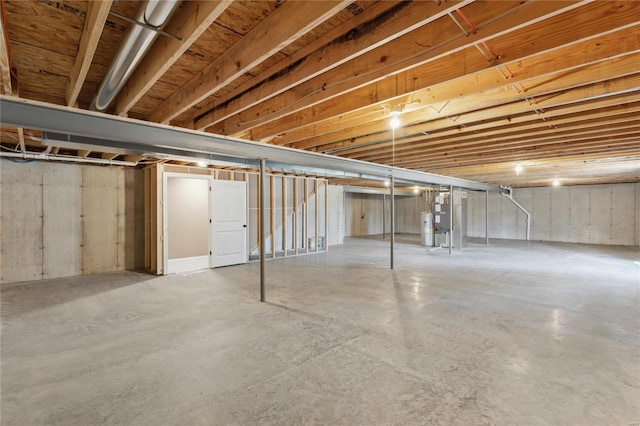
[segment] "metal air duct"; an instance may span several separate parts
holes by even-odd
[[[140,62],[159,33],[153,29],[158,29],[163,26],[180,0],[150,0],[140,6],[136,16],[134,20],[144,25],[132,25],[122,42],[119,49],[106,72],[90,105],[90,110],[103,111],[107,109]]]

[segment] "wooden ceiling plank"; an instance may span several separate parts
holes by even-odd
[[[0,18],[0,89],[2,90],[2,94],[8,95],[12,95],[11,78],[11,66],[9,56],[9,47],[7,42],[8,38],[8,33],[3,20]]]
[[[90,1],[87,12],[78,50],[69,77],[69,81],[66,93],[66,102],[68,106],[75,106],[78,97],[84,83],[95,53],[112,4],[112,0]]]
[[[464,56],[464,67],[446,68],[446,72],[429,72],[429,67],[425,66],[383,81],[365,84],[361,87],[352,79],[346,84],[337,84],[318,94],[311,87],[303,91],[305,85],[313,83],[313,79],[299,87],[300,93],[312,93],[303,99],[294,99],[291,94],[280,95],[260,105],[214,126],[209,130],[219,133],[248,136],[254,140],[259,140],[305,126],[322,119],[334,117],[344,113],[374,104],[381,104],[398,96],[405,95],[468,74],[495,67],[504,63],[511,63],[534,55],[548,52],[624,28],[637,26],[637,19],[635,13],[640,13],[640,2],[625,4],[625,12],[587,25],[578,32],[567,32],[564,37],[547,37],[549,29],[545,22],[509,35],[514,38],[512,49],[506,52],[504,60],[489,63],[479,53],[474,56],[465,51],[457,52],[448,56]],[[598,3],[591,6],[609,9],[608,3]],[[400,87],[396,82],[412,82]],[[331,100],[333,93],[342,96]],[[528,37],[537,43],[526,42]],[[255,117],[268,116],[260,121]],[[280,111],[276,115],[272,111]],[[627,14],[626,9],[631,9]]]
[[[582,2],[529,2],[515,6],[505,2],[497,2],[491,4],[491,12],[500,5],[503,18],[498,20],[485,18],[489,21],[481,27],[481,31],[466,37],[448,20],[438,20],[337,67],[329,72],[313,78],[298,86],[295,91],[286,92],[219,123],[213,126],[211,132],[236,135],[246,130],[273,121],[282,116],[289,115],[336,97],[349,93],[364,86],[368,87],[386,78],[388,88],[385,99],[415,90],[418,83],[414,81],[407,87],[403,87],[401,79],[389,77],[473,46],[478,43],[519,30],[541,19],[574,9]],[[492,65],[475,50],[476,70],[466,68],[459,70],[460,74],[481,70]],[[432,84],[441,81],[437,75],[431,75]],[[349,100],[345,106],[353,110],[353,104]],[[526,50],[533,47],[527,45],[517,48]],[[482,9],[477,12],[486,14],[489,10]],[[369,96],[367,105],[371,104],[373,99]],[[510,7],[512,13],[506,14]],[[383,100],[378,97],[374,102]]]
[[[159,37],[148,54],[144,58],[117,98],[116,103],[116,113],[121,115],[129,112],[134,106],[153,86],[166,72],[213,23],[226,10],[233,0],[226,0],[214,1],[204,0],[202,1],[187,1],[177,14],[171,20],[165,29],[169,33],[179,36],[182,40],[166,37]]]
[[[252,79],[250,85],[258,85],[250,90],[239,92],[243,96],[233,98],[227,97],[215,103],[214,110],[197,119],[194,128],[201,130],[214,123],[230,117],[269,99],[319,75],[337,67],[384,44],[401,37],[466,5],[470,0],[455,0],[447,2],[404,2],[373,20],[374,24],[364,21],[357,15],[352,19],[355,23],[347,22],[350,28],[358,30],[357,21],[365,28],[373,27],[358,37],[347,37],[337,41],[328,37],[320,39],[324,45],[318,43],[317,48],[304,56],[298,55],[286,61],[291,64],[304,59],[294,70],[267,81]],[[345,28],[341,33],[346,33],[349,28]]]
[[[194,77],[180,89],[162,103],[150,117],[150,121],[165,123],[169,121],[230,83],[236,78],[240,76],[299,38],[307,32],[346,7],[352,0],[339,0],[341,1],[286,2],[262,21],[226,52]]]

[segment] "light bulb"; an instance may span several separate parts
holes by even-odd
[[[399,127],[401,123],[400,124],[400,120],[397,116],[393,116],[390,121],[390,124],[391,128],[395,129]]]
[[[516,164],[515,171],[518,176],[523,170],[523,166],[519,164],[517,166]]]
[[[414,194],[418,194],[420,192],[420,188],[417,186],[416,185],[413,189]]]
[[[197,166],[202,167],[206,167],[207,165],[207,163],[203,161],[198,161],[197,164]]]
[[[559,180],[558,179],[554,179],[552,183],[553,186],[556,187],[560,186],[561,184]]]
[[[384,182],[384,186],[387,187],[391,186],[390,185],[390,181],[389,180],[385,180]]]

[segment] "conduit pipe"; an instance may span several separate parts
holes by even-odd
[[[128,166],[137,166],[138,162],[123,161],[117,160],[110,160],[94,158],[85,158],[60,155],[54,155],[46,153],[40,153],[28,152],[24,153],[0,152],[0,157],[19,158],[25,160],[63,161],[81,163],[86,163],[107,165]]]
[[[178,0],[149,0],[139,8],[135,20],[153,28],[136,25],[132,25],[125,37],[104,76],[90,105],[90,110],[102,111],[106,110],[129,78],[155,40],[158,34],[154,29],[158,29],[164,25],[178,3]]]
[[[512,197],[512,188],[508,187],[502,187],[500,188],[507,190],[509,193],[501,192],[501,195],[507,198],[526,215],[526,241],[530,240],[530,232],[531,214],[519,203]]]

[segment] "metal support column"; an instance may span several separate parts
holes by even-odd
[[[395,231],[395,182],[393,174],[390,180],[390,269],[394,269],[394,253]]]
[[[264,216],[265,210],[266,184],[265,173],[266,163],[264,159],[260,159],[259,189],[260,191],[258,217],[259,224],[260,270],[260,301],[265,303],[265,246],[266,242],[265,235],[265,220]]]
[[[450,255],[452,253],[453,239],[453,187],[451,184],[450,188],[449,199],[449,207],[450,205],[449,214],[449,238],[448,251]]]
[[[486,241],[486,245],[489,245],[489,191],[485,191],[486,197],[486,206],[485,211],[486,209],[485,227]]]

